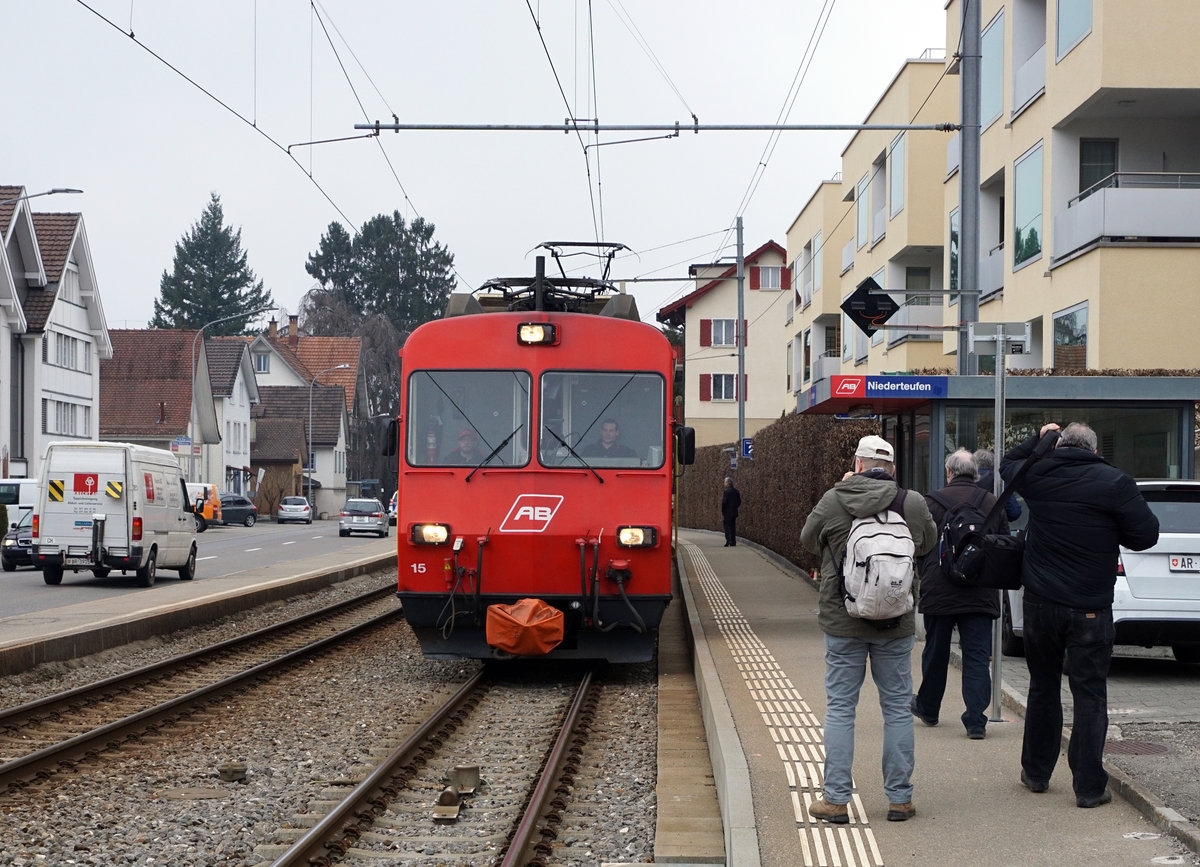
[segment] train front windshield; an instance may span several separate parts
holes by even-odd
[[[657,373],[622,372],[547,371],[541,378],[538,436],[540,461],[546,466],[640,468],[660,468],[664,460],[664,379]]]
[[[477,466],[486,460],[488,466],[520,466],[529,462],[531,374],[518,370],[422,370],[412,374],[409,383],[406,459],[411,466],[466,465]]]
[[[406,460],[412,466],[522,466],[528,464],[532,442],[537,442],[539,463],[547,467],[660,468],[664,462],[665,381],[660,374],[641,372],[548,371],[540,375],[538,421],[531,420],[531,374],[521,370],[420,370],[410,376],[407,414]]]

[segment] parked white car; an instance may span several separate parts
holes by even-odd
[[[1187,663],[1200,663],[1200,480],[1138,480],[1137,485],[1160,524],[1159,542],[1154,546],[1139,553],[1120,547],[1114,595],[1113,611],[1115,644],[1150,647],[1170,645],[1176,660]],[[1006,591],[1003,619],[1002,653],[1011,656],[1024,656],[1022,591]]]

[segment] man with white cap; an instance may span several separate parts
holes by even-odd
[[[825,635],[826,691],[824,795],[809,806],[811,816],[837,824],[847,824],[853,785],[854,724],[860,688],[864,680],[868,659],[884,719],[882,768],[889,821],[904,821],[914,815],[911,776],[914,765],[914,737],[910,701],[912,693],[911,654],[915,641],[915,616],[911,610],[894,621],[873,621],[849,616],[841,589],[841,564],[853,519],[893,509],[901,512],[912,536],[918,559],[935,545],[938,531],[922,494],[908,490],[901,498],[895,476],[894,447],[881,437],[872,435],[861,438],[854,453],[854,469],[823,496],[808,517],[800,534],[803,547],[822,557],[818,622]]]

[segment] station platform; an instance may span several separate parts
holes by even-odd
[[[818,592],[808,576],[766,550],[743,542],[726,548],[722,534],[690,530],[680,532],[677,557],[693,640],[694,666],[723,820],[728,865],[1008,864],[1102,865],[1182,863],[1180,842],[1162,833],[1184,817],[1156,802],[1132,780],[1110,767],[1113,803],[1094,809],[1077,808],[1064,753],[1046,794],[1032,794],[1019,782],[1025,666],[1021,660],[1003,659],[1003,720],[989,723],[986,740],[969,740],[961,723],[961,679],[957,667],[950,668],[941,724],[930,728],[915,720],[914,817],[905,822],[887,822],[881,767],[882,718],[869,674],[858,703],[850,825],[832,825],[810,817],[806,806],[823,792],[824,645],[817,621]],[[913,654],[914,684],[920,684],[920,638]],[[1196,831],[1184,821],[1180,837]]]

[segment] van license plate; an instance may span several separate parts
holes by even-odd
[[[1200,555],[1169,555],[1169,570],[1173,572],[1200,572]]]
[[[89,558],[71,557],[66,557],[64,560],[64,565],[69,566],[91,566],[92,564]]]

